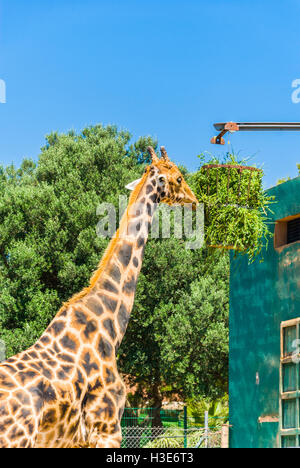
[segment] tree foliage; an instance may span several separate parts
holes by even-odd
[[[293,179],[289,176],[285,177],[283,177],[279,179],[278,178],[277,185],[278,185],[286,182],[290,180],[291,180]],[[298,174],[300,177],[300,164],[298,164],[300,163],[296,164],[298,170]]]
[[[156,142],[146,136],[132,143],[130,133],[119,131],[113,126],[99,126],[86,128],[79,134],[72,132],[65,134],[52,133],[48,136],[37,163],[25,159],[20,168],[10,167],[0,169],[0,338],[6,342],[8,356],[30,347],[42,333],[64,301],[87,285],[90,277],[96,267],[108,241],[96,236],[97,215],[96,208],[100,202],[110,202],[118,206],[118,196],[127,193],[124,185],[141,176],[144,163],[149,163],[146,147],[151,143],[155,148]],[[184,398],[200,395],[215,396],[226,392],[228,341],[228,282],[229,262],[227,256],[209,257],[206,250],[186,250],[184,240],[170,239],[151,239],[146,247],[144,263],[138,285],[136,299],[130,323],[119,353],[119,366],[148,402],[158,406],[163,396],[176,394]]]
[[[150,144],[156,145],[151,138],[142,138],[130,146],[130,133],[120,132],[113,126],[104,127],[97,126],[84,129],[79,135],[72,132],[66,135],[54,133],[48,136],[37,163],[26,159],[18,170],[11,166],[0,171],[0,292],[0,322],[1,338],[6,342],[8,355],[16,353],[31,345],[42,333],[62,303],[85,286],[98,263],[107,241],[96,236],[97,215],[96,208],[101,201],[111,202],[118,206],[118,195],[126,192],[125,185],[141,175],[141,164],[148,161],[146,147]]]
[[[203,395],[214,397],[224,394],[227,390],[228,331],[229,289],[229,256],[217,253],[213,256],[208,255],[205,249],[186,250],[183,242],[173,238],[161,240],[150,240],[146,248],[144,263],[139,280],[137,295],[131,320],[121,347],[120,360],[121,367],[130,377],[131,383],[137,385],[142,395],[146,396],[154,407],[160,404],[163,398],[175,394],[183,398],[196,398]]]

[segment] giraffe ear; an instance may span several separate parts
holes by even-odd
[[[125,188],[131,191],[135,190],[134,189],[138,184],[141,180],[141,179],[142,178],[138,179],[125,186]]]

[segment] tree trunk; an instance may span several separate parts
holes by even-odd
[[[153,411],[152,427],[161,427],[163,426],[161,418],[161,411],[163,398],[160,392],[160,390],[158,386],[154,386],[152,390],[152,397],[153,405],[152,403]]]

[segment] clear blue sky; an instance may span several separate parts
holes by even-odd
[[[7,104],[0,104],[0,163],[7,164],[13,162],[18,165],[24,156],[37,158],[46,134],[53,130],[62,132],[72,128],[78,130],[87,125],[98,123],[113,123],[132,132],[134,137],[150,134],[157,137],[175,161],[183,163],[192,171],[199,165],[196,155],[203,151],[222,153],[225,149],[210,144],[210,139],[215,133],[212,124],[219,121],[300,121],[300,104],[292,104],[292,81],[300,77],[300,0],[294,0],[204,0],[0,0],[0,79],[5,80],[7,87]],[[297,176],[296,163],[300,161],[300,133],[240,133],[229,138],[235,149],[245,156],[254,155],[256,163],[264,163],[266,173],[265,186],[272,186],[280,176]]]

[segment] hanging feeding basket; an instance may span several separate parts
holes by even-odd
[[[207,247],[247,252],[253,257],[263,247],[262,238],[268,238],[270,233],[265,223],[268,207],[271,197],[267,197],[262,186],[263,171],[255,167],[238,164],[236,161],[225,164],[216,163],[204,164],[194,177],[194,189],[199,201],[205,204],[205,237]]]
[[[263,171],[255,167],[230,164],[209,164],[202,166],[201,170],[206,172],[207,186],[207,195],[210,195],[210,187],[215,195],[220,195],[221,197],[220,201],[230,203],[230,201],[242,206],[246,206],[250,208],[258,208],[259,193],[262,187],[262,181]],[[224,180],[226,183],[226,191],[224,191],[224,184]]]

